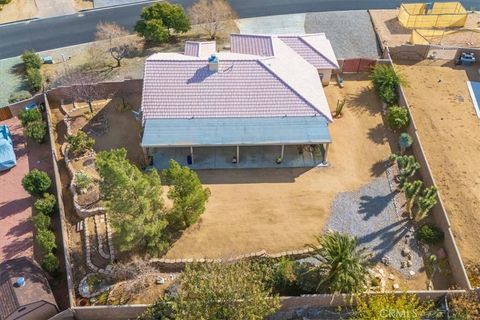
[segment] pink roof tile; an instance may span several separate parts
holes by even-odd
[[[209,71],[206,59],[193,58],[189,60],[184,56],[177,59],[168,59],[162,60],[160,55],[146,59],[142,103],[143,119],[164,118],[182,118],[259,117],[306,116],[324,115],[322,113],[282,79],[264,62],[255,57],[241,59],[235,54],[229,59],[220,55],[219,72]]]
[[[280,39],[291,48],[298,54],[308,62],[314,66],[318,69],[325,69],[338,68],[338,65],[336,61],[331,61],[323,54],[317,49],[306,41],[304,37],[298,36],[279,36],[279,40]]]
[[[186,41],[185,44],[184,54],[188,56],[203,57],[209,56],[210,55],[216,53],[216,42],[214,41],[203,42],[191,41]]]
[[[274,50],[272,41],[271,36],[257,35],[251,35],[245,36],[241,34],[232,34],[230,38],[231,42],[231,52],[236,53],[257,55],[258,56],[274,56]]]

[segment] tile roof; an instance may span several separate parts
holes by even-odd
[[[39,266],[29,258],[23,257],[6,261],[0,264],[0,320],[6,319],[9,315],[20,307],[38,301],[44,301],[56,307],[56,303],[47,280],[43,272]],[[18,277],[24,277],[26,285],[20,287],[14,287],[15,282]]]
[[[206,57],[193,56],[194,48],[188,48],[189,55],[174,53],[157,53],[146,59],[145,66],[142,100],[143,121],[151,119],[254,117],[312,116],[319,115],[331,121],[332,119],[327,100],[316,68],[304,59],[278,37],[262,36],[248,39],[259,39],[257,43],[250,47],[261,53],[263,49],[272,51],[267,55],[243,54],[239,52],[221,52],[216,54],[219,60],[218,72],[210,71]]]
[[[201,57],[206,57],[212,54],[216,53],[216,42],[214,41],[203,42],[193,41],[186,41],[185,44],[184,55],[190,56]]]
[[[231,34],[231,51],[236,53],[251,54],[263,56],[272,56],[276,55],[275,50],[275,39],[280,39],[304,59],[318,69],[330,68],[335,69],[339,68],[337,60],[330,42],[323,33],[315,33],[317,34],[295,35],[268,35],[246,34]]]

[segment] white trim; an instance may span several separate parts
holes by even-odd
[[[479,105],[480,101],[478,101],[477,102],[475,93],[471,84],[471,81],[467,81],[467,85],[469,89],[473,104],[478,118],[480,119],[480,107]],[[480,85],[480,82],[479,83]]]

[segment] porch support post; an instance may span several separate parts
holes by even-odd
[[[324,157],[323,161],[326,162],[327,160],[327,156],[330,143],[326,143],[325,145],[324,143]]]
[[[236,149],[237,164],[238,163],[240,162],[239,151],[239,147],[237,144]]]
[[[194,157],[193,150],[193,146],[190,147],[190,152],[192,163],[193,165],[194,163]]]
[[[285,145],[282,144],[281,149],[281,155],[282,161],[284,157],[284,153]]]

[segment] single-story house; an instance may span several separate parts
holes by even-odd
[[[43,271],[31,258],[21,257],[22,258],[11,259],[0,264],[0,320],[46,320],[58,313],[58,308],[47,280]]]
[[[142,123],[144,128],[142,146],[157,168],[161,169],[167,167],[169,159],[174,159],[195,169],[278,167],[308,167],[326,164],[328,147],[331,142],[328,125],[333,120],[319,74],[323,74],[324,85],[332,70],[338,68],[331,46],[324,35],[286,36],[231,35],[231,37],[231,50],[227,52],[217,52],[215,42],[186,42],[184,53],[157,53],[147,58],[145,64],[142,101]]]

